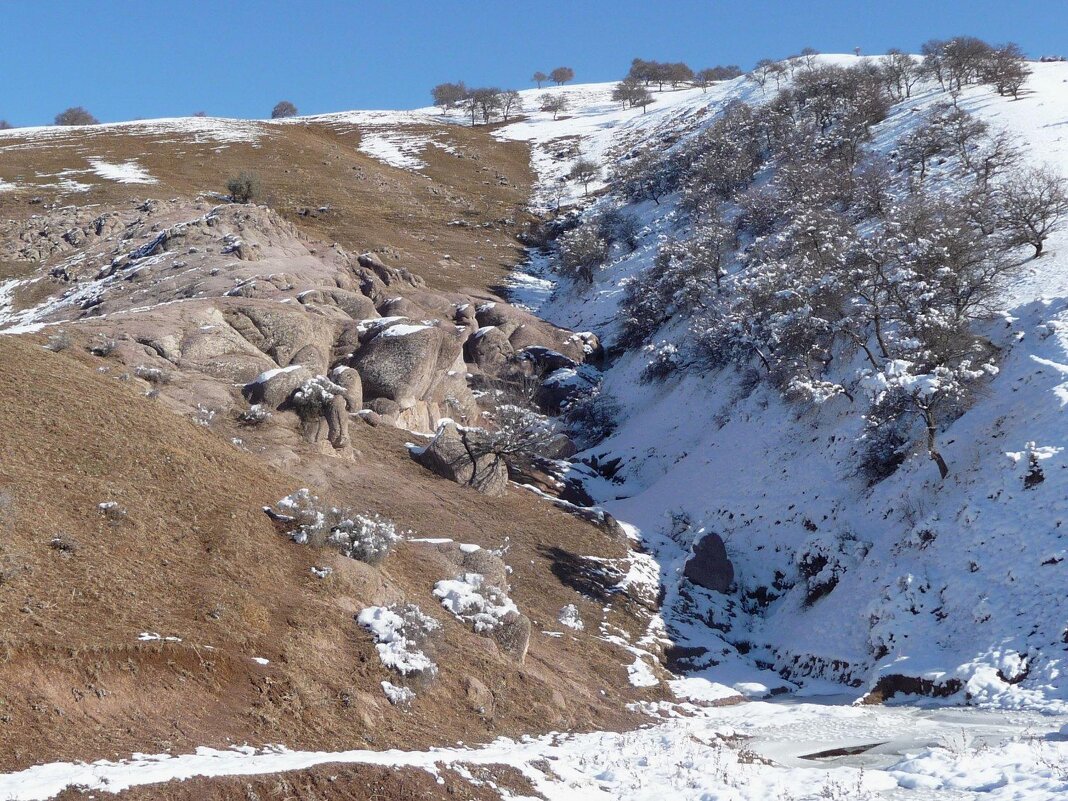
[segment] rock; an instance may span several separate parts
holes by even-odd
[[[532,364],[538,374],[548,374],[560,369],[574,369],[579,366],[576,361],[550,348],[535,345],[528,346],[517,352],[518,358]]]
[[[353,356],[353,365],[360,373],[364,394],[372,398],[384,397],[396,402],[403,408],[409,408],[425,395],[434,380],[444,336],[440,329],[432,326],[404,324],[392,326],[384,330],[360,348]]]
[[[376,414],[380,419],[395,420],[401,409],[398,403],[387,398],[374,398],[368,404],[368,409]]]
[[[494,699],[492,693],[483,682],[472,676],[466,676],[463,681],[464,690],[470,707],[480,715],[492,716],[494,708]]]
[[[520,662],[524,661],[528,649],[531,630],[531,623],[528,617],[520,613],[510,612],[505,616],[497,627],[493,629],[493,636],[500,649]]]
[[[694,555],[685,563],[684,576],[693,583],[715,592],[727,593],[734,578],[734,568],[728,557],[722,537],[715,533],[708,533],[698,542],[694,549]]]
[[[560,411],[567,405],[578,398],[591,392],[596,386],[595,381],[591,378],[581,369],[561,368],[551,373],[546,377],[538,388],[535,399],[539,407],[550,413],[556,413]]]
[[[496,326],[487,326],[478,329],[475,333],[470,336],[464,345],[464,361],[477,365],[484,372],[490,375],[497,375],[507,367],[515,353],[504,328]]]
[[[293,393],[314,376],[313,372],[306,367],[299,365],[294,365],[289,367],[272,369],[262,373],[243,387],[242,393],[250,404],[263,404],[276,410],[289,400]]]
[[[494,454],[480,454],[475,443],[466,439],[470,435],[466,432],[461,432],[452,420],[444,420],[440,424],[433,440],[425,447],[413,448],[410,452],[413,459],[444,478],[469,486],[486,495],[499,497],[507,491],[508,473],[505,461]]]
[[[362,383],[359,372],[354,369],[343,365],[334,368],[329,375],[330,380],[344,389],[343,396],[345,400],[347,413],[358,413],[363,407],[363,400]]]

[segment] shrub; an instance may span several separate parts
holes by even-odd
[[[254,426],[259,425],[267,421],[271,415],[269,408],[263,404],[253,404],[239,415],[238,419],[241,424],[248,426]]]
[[[140,365],[134,369],[134,374],[139,378],[153,384],[165,384],[169,382],[170,378],[170,374],[160,368],[152,367],[145,365]]]
[[[353,513],[346,509],[328,506],[307,489],[302,489],[276,503],[277,510],[265,506],[264,511],[277,523],[286,529],[285,534],[299,544],[307,544],[313,547],[333,547],[347,557],[375,566],[381,563],[400,536],[394,523],[376,514],[368,516]]]
[[[14,127],[8,121],[4,119],[0,119],[0,130],[9,130]]]
[[[100,357],[106,357],[112,354],[117,347],[117,343],[114,339],[100,335],[87,348],[90,354]]]
[[[291,102],[287,100],[282,100],[273,107],[271,114],[272,119],[288,118],[296,116],[298,113],[297,107]]]
[[[44,345],[45,349],[54,352],[60,352],[65,350],[71,346],[72,340],[68,332],[64,331],[60,331],[49,337],[47,343]]]
[[[55,118],[55,125],[60,126],[70,126],[93,125],[99,124],[99,120],[96,118],[84,108],[79,106],[69,108],[58,114]]]
[[[584,397],[572,404],[566,411],[565,420],[578,441],[589,446],[607,438],[618,426],[621,413],[621,409],[617,401],[609,395],[600,392]]]
[[[564,271],[586,283],[592,283],[595,269],[604,263],[608,255],[608,244],[600,235],[595,225],[584,225],[562,235],[559,240],[560,262]]]
[[[227,187],[231,201],[237,203],[249,203],[261,196],[262,188],[258,174],[251,172],[243,171],[228,180]]]

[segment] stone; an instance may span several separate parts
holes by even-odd
[[[727,593],[734,579],[734,568],[727,554],[722,538],[717,533],[708,533],[698,542],[694,549],[694,555],[685,563],[684,576],[693,583],[715,592]]]

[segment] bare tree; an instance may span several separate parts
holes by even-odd
[[[993,50],[982,70],[982,76],[983,80],[993,85],[1000,95],[1011,94],[1014,99],[1019,99],[1019,94],[1031,71],[1026,64],[1026,58],[1019,46],[1013,43],[1009,43]]]
[[[551,112],[555,121],[558,117],[559,113],[565,111],[568,107],[568,103],[565,95],[546,93],[539,97],[539,107],[542,112]]]
[[[8,130],[14,127],[5,119],[0,119],[0,130]]]
[[[271,114],[272,119],[295,117],[298,113],[297,107],[291,102],[287,100],[282,100],[273,107]]]
[[[806,69],[814,69],[818,61],[819,52],[811,47],[804,47],[800,52],[800,59]]]
[[[98,120],[82,106],[68,108],[56,116],[55,120],[55,124],[59,126],[69,126],[92,125],[100,124]]]
[[[557,67],[550,72],[549,77],[552,81],[558,85],[561,85],[569,81],[573,80],[575,74],[573,69],[569,67]]]
[[[1063,177],[1048,168],[1032,168],[1018,173],[1004,182],[1000,188],[1000,216],[1013,244],[1028,244],[1035,248],[1035,258],[1042,254],[1045,240],[1060,226],[1068,212],[1068,184]]]
[[[568,178],[582,183],[584,187],[584,194],[588,195],[588,184],[600,176],[601,170],[599,165],[590,159],[584,158],[579,158],[572,166],[568,174]]]
[[[911,90],[920,78],[920,68],[912,56],[896,49],[890,49],[880,62],[880,69],[884,84],[893,97],[900,99],[911,97]]]
[[[612,99],[622,102],[625,108],[639,106],[643,107],[643,114],[645,106],[654,101],[652,95],[639,79],[628,76],[613,89]]]
[[[537,84],[537,88],[540,89],[543,83],[549,80],[549,76],[544,73],[545,72],[537,71],[532,76],[531,80]]]
[[[462,81],[454,83],[444,83],[436,85],[431,91],[434,103],[434,105],[441,108],[443,114],[456,107],[464,100],[468,93],[467,87]]]
[[[520,93],[515,90],[508,90],[500,94],[500,106],[503,119],[507,121],[511,115],[522,113],[523,109],[522,99]]]
[[[761,87],[762,91],[766,91],[766,85],[769,79],[779,71],[778,63],[766,57],[758,61],[751,72],[746,76],[751,80]]]
[[[480,114],[484,123],[489,123],[495,114],[501,111],[503,104],[503,93],[499,88],[493,87],[471,89],[464,101],[467,105],[467,109],[470,114],[474,126],[476,113]]]

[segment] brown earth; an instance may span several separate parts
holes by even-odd
[[[428,136],[451,147],[455,153],[430,145],[421,154],[427,168],[417,172],[390,166],[357,150],[367,125],[313,121],[293,124],[249,123],[263,127],[258,143],[197,141],[204,138],[151,126],[95,126],[61,131],[50,137],[6,135],[0,139],[0,178],[24,188],[0,194],[0,218],[23,219],[55,205],[116,207],[145,198],[192,197],[204,192],[225,193],[228,179],[245,170],[259,175],[263,189],[262,202],[327,242],[335,241],[352,250],[376,250],[388,264],[407,267],[425,278],[430,288],[446,290],[493,286],[512,268],[520,254],[514,238],[528,217],[524,210],[532,178],[528,148],[522,143],[495,140],[486,129],[440,124],[405,125],[391,130],[414,136]],[[151,185],[118,183],[90,172],[90,157],[116,163],[134,160],[159,182]],[[85,192],[65,192],[56,176],[73,169],[70,178],[91,187]]]
[[[280,743],[298,749],[418,748],[548,731],[627,727],[640,722],[624,705],[659,693],[630,687],[625,667],[634,657],[600,638],[602,627],[635,640],[644,633],[656,598],[632,598],[611,590],[628,565],[625,544],[518,487],[493,500],[433,475],[409,459],[405,445],[416,435],[353,417],[344,451],[303,440],[295,412],[278,411],[268,426],[241,426],[239,386],[179,362],[169,383],[153,387],[129,373],[139,360],[153,359],[151,326],[172,323],[165,310],[110,314],[70,323],[71,344],[59,353],[41,347],[49,333],[0,337],[0,772],[61,759],[123,758],[134,752],[186,752],[197,746]],[[464,159],[432,148],[426,177],[380,164],[353,149],[360,131],[292,124],[252,145],[182,144],[110,132],[5,151],[0,140],[0,178],[25,181],[29,173],[59,172],[89,154],[117,161],[135,157],[163,186],[124,185],[79,174],[93,189],[64,197],[39,190],[0,194],[0,217],[19,221],[60,201],[126,210],[145,196],[185,195],[184,210],[199,190],[220,188],[221,176],[252,165],[269,185],[272,206],[297,224],[305,240],[277,239],[277,228],[255,229],[306,270],[321,270],[312,239],[326,235],[356,252],[375,247],[387,262],[412,270],[437,291],[461,288],[486,298],[515,258],[513,224],[477,229],[447,225],[462,210],[468,220],[515,216],[530,187],[524,147],[496,142],[483,131],[449,128],[447,135],[470,154]],[[529,653],[521,663],[447,613],[430,593],[435,581],[455,576],[455,566],[431,544],[402,542],[378,568],[288,540],[260,510],[301,487],[355,511],[381,513],[418,537],[442,537],[506,550],[511,596],[533,625]],[[206,780],[128,792],[130,798],[367,798],[444,798],[456,793],[420,772],[348,767],[252,780]],[[379,684],[400,679],[382,666],[372,640],[352,619],[363,607],[414,602],[443,625],[445,635],[433,655],[441,671],[408,708],[390,706]],[[587,628],[553,638],[560,608],[576,604]],[[121,340],[115,353],[96,358],[84,347],[102,331]],[[0,277],[26,275],[49,266],[15,261],[0,266]],[[337,213],[304,216],[298,208],[328,205]],[[334,310],[309,307],[311,318],[337,320]],[[200,399],[218,409],[218,415],[194,413]],[[465,797],[496,797],[464,784]],[[325,580],[314,577],[311,567],[334,568]],[[332,256],[327,267],[344,271],[345,259]],[[41,280],[44,295],[64,288]],[[360,788],[378,781],[375,797]],[[508,185],[486,177],[508,173]],[[100,510],[115,501],[123,513]],[[421,288],[420,303],[435,301]]]

